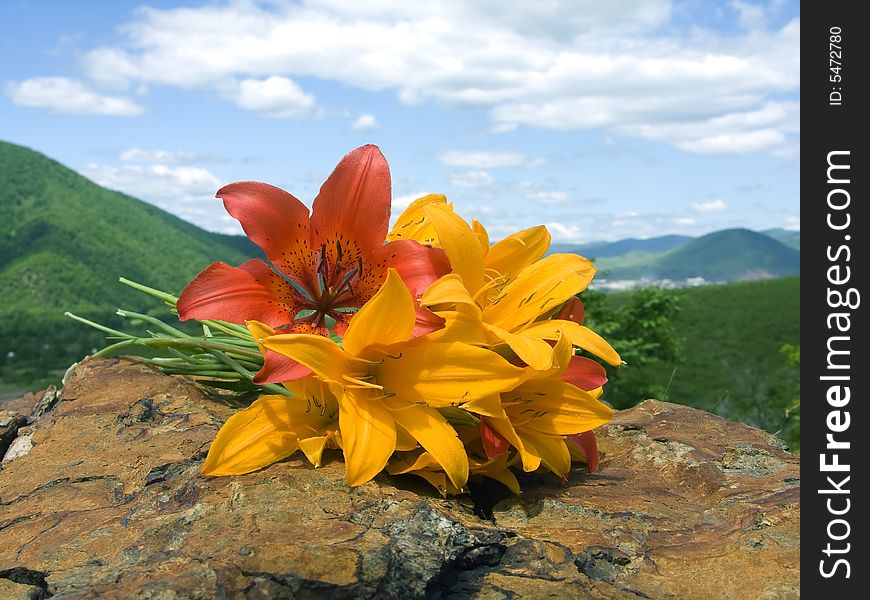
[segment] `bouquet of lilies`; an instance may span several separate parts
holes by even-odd
[[[573,461],[584,461],[593,472],[599,460],[593,430],[609,420],[613,411],[599,399],[606,379],[604,368],[587,354],[617,366],[621,358],[606,341],[583,324],[584,307],[576,295],[587,287],[596,271],[589,260],[574,254],[546,255],[551,237],[544,226],[531,227],[491,244],[486,228],[476,220],[468,224],[441,195],[429,195],[412,202],[389,231],[391,192],[389,168],[379,148],[367,144],[344,157],[322,187],[310,211],[290,193],[264,183],[240,182],[225,186],[216,194],[269,260],[251,259],[236,268],[218,261],[201,272],[177,297],[130,282],[125,282],[166,302],[182,321],[200,321],[203,335],[192,335],[151,316],[120,310],[119,314],[154,326],[147,337],[128,334],[72,316],[120,340],[102,352],[149,348],[148,362],[214,386],[261,392],[255,401],[229,418],[215,438],[201,471],[207,475],[237,475],[259,470],[300,450],[315,467],[320,466],[325,448],[343,451],[347,485],[359,486],[381,473],[418,475],[444,495],[463,493],[470,478],[489,477],[518,494],[521,489],[512,468],[528,472],[545,469],[565,479]]]

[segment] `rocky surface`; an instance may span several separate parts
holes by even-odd
[[[525,476],[523,495],[492,502],[485,489],[470,498],[443,500],[413,479],[383,476],[354,490],[346,488],[337,454],[317,471],[297,456],[246,477],[204,478],[198,471],[214,434],[233,409],[204,394],[197,386],[128,361],[87,361],[73,372],[58,404],[23,427],[33,447],[3,464],[0,481],[0,595],[4,598],[446,598],[790,598],[799,594],[799,461],[764,432],[679,405],[650,401],[620,413],[598,436],[603,457],[599,473],[590,475],[578,467],[565,485],[545,476]],[[3,405],[9,412],[35,410],[21,405]],[[493,520],[479,518],[491,508]]]

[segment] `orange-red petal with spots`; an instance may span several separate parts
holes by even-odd
[[[343,158],[321,188],[312,206],[310,243],[315,254],[325,251],[326,262],[330,265],[340,264],[350,268],[359,268],[359,260],[363,261],[363,275],[371,269],[367,263],[371,261],[373,254],[383,247],[388,227],[391,202],[391,184],[388,164],[378,148],[373,145],[366,145],[351,152]],[[381,280],[374,285],[380,285]]]
[[[431,248],[411,240],[402,240],[392,242],[383,247],[385,268],[395,268],[416,302],[420,297],[436,280],[450,272],[450,264],[444,251],[438,248]]]
[[[221,188],[216,195],[221,198],[227,211],[240,222],[248,237],[262,249],[270,261],[289,277],[311,293],[316,282],[315,268],[309,245],[309,213],[307,208],[296,198],[284,190],[264,183],[254,182],[236,182]]]
[[[608,381],[604,367],[594,360],[585,357],[573,356],[566,370],[559,378],[563,381],[569,383],[585,391],[590,391],[602,386]]]
[[[181,292],[177,304],[180,320],[199,319],[214,319],[243,324],[248,320],[256,320],[275,327],[291,322],[302,306],[302,297],[266,264],[258,259],[251,259],[236,268],[217,261],[205,269]]]

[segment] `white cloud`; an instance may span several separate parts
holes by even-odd
[[[351,127],[353,131],[368,132],[380,129],[381,125],[373,114],[362,114],[354,121]]]
[[[791,231],[800,231],[800,216],[788,216],[785,221],[784,228]]]
[[[708,213],[723,212],[728,209],[727,204],[721,199],[716,199],[706,202],[692,203],[692,208],[695,212],[702,213]]]
[[[46,108],[56,112],[74,114],[88,114],[118,116],[135,116],[141,114],[144,109],[128,98],[101,94],[79,81],[61,77],[39,77],[18,82],[12,81],[6,83],[5,91],[14,104],[27,107]]]
[[[284,77],[272,76],[265,79],[244,79],[229,93],[235,103],[241,108],[272,118],[299,118],[309,115],[316,104],[314,96],[306,93],[293,81]]]
[[[439,161],[448,166],[475,169],[489,169],[493,168],[522,166],[526,162],[526,157],[522,154],[510,152],[461,151],[449,151],[443,153],[438,156]]]
[[[580,243],[584,241],[585,233],[583,228],[577,225],[557,222],[550,222],[545,225],[551,234],[553,241],[557,242]]]
[[[234,219],[228,218],[221,202],[213,197],[222,184],[221,180],[207,169],[193,166],[169,166],[162,164],[124,164],[120,166],[90,163],[79,170],[82,174],[102,186],[122,192],[155,205],[205,229],[227,233],[242,233],[241,228]]]
[[[674,219],[674,223],[678,225],[685,226],[692,226],[696,224],[696,219],[689,217],[679,217]]]
[[[224,91],[228,81],[244,80],[251,89],[231,98],[245,108],[273,116],[309,115],[315,101],[289,78],[313,78],[368,91],[394,91],[401,102],[418,103],[433,100],[449,106],[472,106],[488,110],[493,130],[509,131],[523,125],[566,130],[599,127],[616,134],[646,137],[695,153],[781,152],[797,143],[798,110],[788,110],[764,123],[752,123],[750,117],[785,103],[773,99],[799,93],[799,19],[794,19],[779,28],[743,0],[735,0],[729,15],[745,27],[737,33],[718,33],[698,27],[687,29],[671,21],[671,1],[661,0],[612,3],[557,0],[529,3],[463,2],[456,0],[422,3],[380,0],[359,5],[335,0],[303,0],[299,2],[239,0],[190,8],[142,9],[122,29],[122,43],[94,49],[85,55],[86,70],[95,81],[121,86],[143,84]],[[744,123],[735,129],[727,124],[731,117]],[[670,28],[675,32],[663,37],[661,32]],[[277,91],[266,89],[274,79]]]
[[[428,192],[418,192],[416,193],[406,194],[392,198],[391,205],[392,217],[394,218],[398,216],[400,212],[406,208],[415,200],[424,196],[428,195]]]
[[[485,187],[491,185],[493,182],[493,178],[485,171],[475,170],[474,170],[451,174],[450,180],[453,185],[461,187]]]
[[[548,205],[561,204],[566,204],[571,200],[569,196],[566,192],[559,190],[552,190],[548,191],[537,191],[527,194],[528,198],[540,204]]]
[[[133,147],[122,152],[119,158],[124,162],[147,163],[172,163],[189,162],[197,158],[196,154],[192,152],[180,150],[176,151],[157,149],[150,150]]]

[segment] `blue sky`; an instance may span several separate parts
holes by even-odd
[[[505,2],[501,0],[411,2],[381,0],[353,3],[339,0],[180,2],[6,0],[0,6],[0,138],[38,150],[106,186],[146,200],[212,231],[241,232],[213,195],[221,185],[238,180],[259,180],[283,187],[308,204],[340,157],[363,143],[378,143],[392,167],[394,214],[415,197],[428,193],[445,193],[464,217],[481,219],[494,238],[536,224],[547,224],[556,242],[583,242],[679,233],[697,235],[728,227],[799,229],[799,2],[665,0]]]

